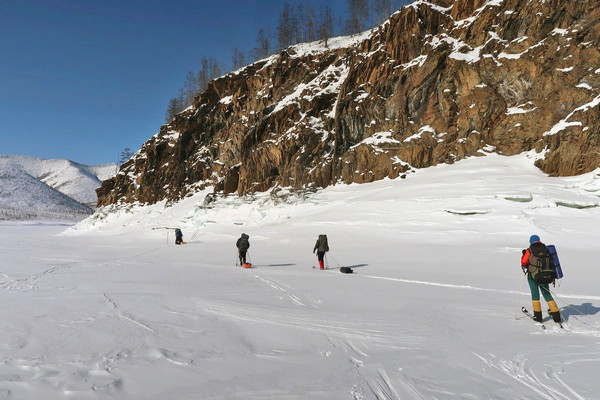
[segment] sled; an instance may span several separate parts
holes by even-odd
[[[241,267],[246,268],[252,268],[252,264],[250,263],[245,263],[241,265],[243,266]]]

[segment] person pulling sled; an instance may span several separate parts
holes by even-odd
[[[240,262],[240,266],[246,264],[246,258],[247,252],[250,246],[249,240],[249,236],[247,234],[243,233],[242,233],[241,237],[237,240],[236,245],[238,249],[238,257]]]
[[[541,241],[539,235],[532,235],[529,240],[530,244],[530,248],[522,250],[521,266],[524,273],[526,273],[531,292],[534,315],[533,317],[536,322],[542,322],[542,312],[540,298],[540,288],[544,298],[548,304],[549,310],[554,322],[561,324],[561,314],[549,290],[549,284],[554,282],[556,278],[555,263],[552,254],[548,251],[548,247]]]
[[[322,271],[324,268],[324,257],[325,253],[329,251],[327,236],[324,234],[320,234],[316,243],[313,250],[313,254],[317,251],[317,255],[320,268]]]

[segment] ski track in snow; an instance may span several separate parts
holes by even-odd
[[[4,279],[0,283],[0,289],[12,291],[35,290],[38,288],[37,283],[39,280],[48,275],[56,272],[60,270],[72,267],[73,263],[68,263],[68,264],[57,266],[52,266],[48,268],[42,272],[38,274],[33,274],[28,276],[24,278],[18,278],[14,279],[5,274],[1,273],[0,274]]]
[[[543,362],[546,371],[543,375],[550,381],[558,384],[558,388],[553,387],[550,383],[545,383],[538,377],[534,371],[535,364],[542,361],[530,362],[525,356],[521,355],[510,361],[504,360],[490,354],[487,358],[474,352],[474,355],[488,366],[500,371],[521,384],[532,390],[540,399],[557,400],[584,400],[584,397],[580,395],[560,378],[559,374],[563,368],[552,365],[557,362],[554,359],[547,363]],[[551,355],[546,358],[551,358]]]
[[[518,294],[518,291],[510,290],[504,290],[488,288],[484,288],[467,285],[463,285],[451,284],[427,281],[414,280],[390,277],[367,275],[360,274],[360,277],[371,279],[382,280],[404,283],[439,287],[446,288],[486,292],[511,295]],[[588,300],[600,301],[600,296],[593,296],[569,294],[561,294],[561,298],[569,299]],[[325,270],[329,272],[339,273],[339,271],[330,269]]]
[[[299,295],[293,293],[289,293],[290,288],[284,288],[282,284],[276,283],[274,281],[258,275],[255,275],[256,278],[265,283],[274,289],[281,292],[285,293],[288,297],[291,303],[301,307],[306,307],[307,301],[303,301]],[[311,304],[313,308],[317,307]]]

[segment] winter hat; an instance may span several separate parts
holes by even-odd
[[[536,242],[539,242],[540,241],[540,237],[537,235],[532,235],[529,240],[530,244],[532,244]]]

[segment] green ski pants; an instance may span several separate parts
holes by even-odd
[[[540,287],[543,296],[547,303],[554,300],[549,290],[548,284],[538,284],[531,278],[530,274],[526,274],[528,275],[528,282],[530,287],[532,299],[534,301],[540,301]]]

